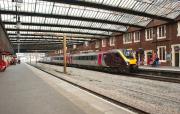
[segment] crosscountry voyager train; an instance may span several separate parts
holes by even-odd
[[[103,52],[84,53],[80,54],[71,54],[67,55],[67,65],[69,66],[85,68],[90,69],[103,70],[111,72],[117,72],[115,73],[122,72],[132,72],[137,70],[138,69],[137,60],[134,58],[132,50],[122,49],[113,49],[115,50],[111,50]],[[41,60],[39,62],[51,64],[63,65],[63,56],[48,56],[50,57],[45,57]]]

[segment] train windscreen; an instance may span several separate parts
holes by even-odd
[[[133,50],[129,50],[126,49],[122,50],[122,51],[125,57],[129,59],[133,59],[134,58],[133,54]]]

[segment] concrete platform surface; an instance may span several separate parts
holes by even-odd
[[[73,104],[66,98],[62,95],[57,92],[33,73],[30,69],[28,69],[26,65],[22,64],[21,65],[11,66],[4,72],[2,73],[1,71],[0,76],[0,114],[84,114],[84,111],[83,111],[79,108]]]
[[[25,64],[19,64],[21,65],[11,66],[4,72],[0,72],[0,114],[135,114],[135,113],[126,109],[113,104],[95,96],[85,91],[80,89],[54,77],[35,68]]]

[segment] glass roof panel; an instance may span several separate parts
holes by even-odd
[[[20,34],[27,34],[29,32],[25,31],[20,31]]]
[[[0,0],[0,8],[4,10],[14,10],[15,11],[15,3],[13,3],[11,2],[12,0]],[[11,2],[11,3],[10,2]]]
[[[65,27],[61,28],[63,27],[54,27],[40,26],[42,27],[38,26],[33,26],[21,25],[21,29],[27,29],[27,31],[30,30],[47,30],[52,31],[50,30],[55,31],[68,31],[73,32],[73,31],[77,32],[88,33],[96,34],[97,33],[99,34],[110,35],[105,31],[92,30],[86,29],[81,29],[75,28],[77,29],[71,28],[67,28],[69,27],[63,28]],[[10,29],[16,29],[14,25],[12,25],[6,24],[5,26],[6,30],[7,28]],[[84,32],[85,31],[87,32]]]
[[[101,12],[97,12],[96,17],[98,19],[105,19],[105,20],[111,15],[109,13]]]
[[[71,20],[69,24],[70,25],[72,25],[77,26],[81,24],[81,21],[73,20]]]
[[[35,4],[36,6],[35,2],[36,4],[35,0],[23,0],[24,4],[25,5],[20,5],[20,11],[22,11],[33,12],[35,8]]]
[[[94,1],[90,0],[86,0],[84,1],[91,2],[101,4],[108,5],[121,8],[129,9],[137,11],[144,12],[156,15],[163,16],[165,15],[166,16],[164,17],[168,16],[164,14],[166,14],[166,12],[167,10],[172,12],[180,10],[180,1],[178,0],[103,0],[103,2],[98,2],[98,0],[97,1],[93,0]],[[169,16],[169,18],[176,18],[173,16]],[[161,11],[159,10],[160,8],[161,10]]]
[[[7,31],[7,34],[16,34],[16,32],[14,31]]]
[[[70,7],[70,5],[64,4],[55,3],[54,6],[54,10],[53,8],[52,14],[56,14],[67,15]]]
[[[1,14],[2,21],[5,21],[16,22],[16,20],[15,15],[9,15]]]
[[[133,24],[137,25],[146,26],[151,20],[150,18],[146,18],[146,17],[129,14],[114,11],[110,11],[96,8],[84,7],[83,6],[71,5],[59,3],[50,2],[38,0],[23,0],[23,3],[18,3],[18,11],[26,12],[50,14],[54,14],[68,16],[81,17],[100,20],[105,20],[115,22]],[[86,1],[100,4],[109,5],[115,7],[123,8],[135,11],[143,12],[155,15],[162,16],[174,19],[175,18],[180,15],[180,1],[178,0],[83,0]],[[123,26],[103,23],[92,22],[75,20],[65,19],[59,19],[55,17],[53,18],[29,16],[20,16],[21,23],[22,22],[33,23],[58,24],[67,25],[71,25],[79,27],[79,26],[88,27],[100,28],[114,30],[126,31],[127,27]],[[92,33],[103,34],[109,34],[109,33],[105,31],[101,31],[77,28],[77,29],[65,27],[66,28],[56,27],[34,26],[30,26],[22,25],[21,29],[50,30],[56,30],[54,31],[62,30],[71,31]],[[15,11],[16,9],[16,3],[11,0],[0,0],[0,10]],[[2,14],[1,13],[2,21],[15,22],[16,22],[16,16],[14,15],[8,15]],[[15,28],[15,25],[5,25],[6,28]]]
[[[31,21],[27,21],[27,22],[38,23],[44,23],[44,22],[46,18],[44,17],[38,17],[32,16],[32,17]]]
[[[6,24],[5,27],[6,28],[10,28],[15,29],[15,26],[14,25],[10,25]]]
[[[35,12],[38,13],[51,13],[53,9],[53,2],[39,1],[36,3],[36,8]]]
[[[20,16],[20,21],[23,22],[30,22],[31,20],[31,16]]]
[[[104,10],[94,8],[90,8],[86,7],[87,8],[81,7],[79,7],[74,5],[60,4],[51,2],[39,1],[37,0],[37,2],[31,3],[25,2],[22,4],[21,5],[21,11],[26,11],[25,8],[25,7],[30,9],[32,13],[35,10],[36,13],[56,14],[63,15],[67,15],[80,17],[91,18],[99,19],[113,21],[117,22],[122,15],[122,13],[120,13]],[[12,4],[12,2],[9,2],[9,4]],[[113,3],[115,3],[114,1]],[[31,8],[32,7],[34,8]],[[128,24],[128,21],[127,22]]]
[[[81,26],[90,27],[91,26],[93,22],[83,21],[81,21]]]
[[[49,24],[57,24],[58,23],[58,19],[54,18],[46,18],[44,22],[44,23]]]
[[[84,11],[84,9],[76,8],[70,8],[68,12],[68,15],[71,16],[78,16],[79,17],[83,15]]]
[[[70,20],[64,19],[59,19],[57,24],[63,24],[68,25],[70,22]]]
[[[102,23],[92,23],[92,25],[90,26],[97,28],[97,27],[101,27],[102,25]]]

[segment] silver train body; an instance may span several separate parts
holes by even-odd
[[[127,50],[123,49],[116,49],[114,50],[110,50],[105,52],[89,53],[77,54],[67,55],[67,64],[70,66],[72,66],[85,68],[102,69],[100,70],[105,69],[111,71],[121,72],[125,72],[135,70],[138,68],[136,59],[132,56],[132,51]],[[40,62],[44,63],[53,64],[63,65],[64,60],[63,56],[53,56],[49,57],[44,57]]]

